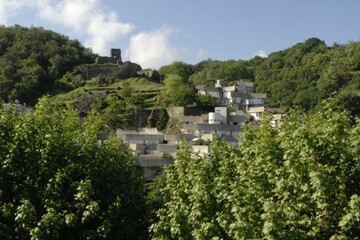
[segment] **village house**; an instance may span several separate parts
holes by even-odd
[[[216,88],[203,85],[196,85],[196,90],[197,90],[199,94],[203,94],[203,95],[207,94],[216,98],[220,101],[223,95],[222,94],[221,88]]]
[[[242,134],[242,125],[248,122],[250,120],[243,111],[239,110],[230,113],[228,107],[216,107],[214,111],[207,114],[207,121],[204,117],[196,116],[184,116],[182,120],[182,132],[193,135],[197,138],[202,139],[206,136],[205,138],[209,139],[209,135],[220,137],[232,145],[239,146],[239,138]]]
[[[210,87],[202,85],[195,86],[199,94],[208,94],[218,99],[220,106],[215,108],[213,112],[204,113],[200,111],[188,111],[183,107],[178,107],[167,110],[170,117],[175,119],[179,119],[180,125],[180,134],[165,134],[153,128],[143,128],[136,131],[130,131],[118,130],[117,135],[123,140],[124,144],[130,148],[138,159],[138,165],[143,169],[146,180],[152,181],[165,165],[173,163],[177,156],[181,141],[185,141],[189,142],[194,155],[199,156],[206,156],[210,150],[210,143],[216,137],[220,138],[233,146],[239,146],[243,131],[242,129],[243,125],[249,122],[251,117],[256,121],[260,121],[265,109],[266,93],[253,93],[253,83],[249,82],[240,82],[229,87],[226,80],[218,80],[214,87]],[[272,126],[277,127],[280,122],[280,115],[273,119]]]
[[[215,87],[211,87],[203,85],[197,85],[196,88],[199,94],[203,94],[203,95],[207,94],[212,96],[218,99],[219,104],[222,106],[231,106],[236,109],[247,111],[250,107],[259,106],[263,106],[267,97],[266,93],[253,93],[253,82],[239,82],[234,85],[228,86],[227,81],[223,80],[217,80]]]
[[[263,106],[259,106],[257,107],[250,107],[247,112],[255,121],[259,121],[264,113],[265,111],[265,107]]]

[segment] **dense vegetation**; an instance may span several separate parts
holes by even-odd
[[[239,148],[232,147],[220,140],[213,141],[209,156],[194,155],[185,142],[174,165],[166,167],[164,175],[151,185],[147,208],[144,199],[145,184],[135,165],[135,159],[129,151],[123,149],[119,140],[112,138],[102,144],[98,142],[102,123],[99,117],[92,112],[81,125],[77,112],[70,108],[55,108],[46,97],[40,101],[33,113],[17,113],[12,107],[0,108],[0,235],[6,239],[146,239],[148,218],[152,220],[151,234],[153,239],[358,239],[360,235],[360,121],[352,122],[348,112],[344,111],[337,100],[331,99],[325,102],[317,112],[307,114],[301,111],[295,111],[288,114],[280,128],[272,128],[266,115],[261,126],[249,124],[245,128],[243,141]]]
[[[299,106],[305,109],[311,109],[324,99],[337,91],[347,102],[350,97],[359,104],[360,76],[360,42],[352,42],[345,45],[335,45],[332,47],[327,47],[323,42],[315,38],[302,42],[286,50],[271,54],[268,58],[263,60],[262,64],[255,69],[255,78],[256,90],[269,93],[270,97],[268,103],[272,105],[286,107]]]
[[[38,98],[44,94],[58,92],[63,86],[59,81],[64,74],[81,64],[94,62],[94,56],[90,50],[84,48],[78,41],[69,39],[69,38],[54,32],[34,27],[28,28],[17,25],[13,27],[0,26],[0,99],[5,101],[16,100],[32,105],[36,103]]]
[[[290,114],[278,130],[271,127],[269,117],[261,126],[251,125],[247,126],[240,148],[234,148],[219,140],[214,142],[211,147],[211,153],[207,156],[193,155],[185,144],[174,165],[167,167],[164,175],[155,182],[150,197],[153,206],[158,208],[151,230],[154,239],[359,239],[360,233],[360,120],[352,126],[347,113],[340,109],[338,102],[331,100],[319,112],[310,114],[295,112]]]
[[[147,234],[143,177],[136,165],[136,160],[131,152],[122,148],[121,141],[114,136],[100,146],[99,139],[102,123],[96,114],[90,114],[82,125],[77,112],[71,108],[63,109],[56,109],[50,103],[49,99],[45,98],[38,103],[34,112],[26,114],[15,112],[13,108],[0,105],[0,239],[142,239],[146,238]]]
[[[0,100],[8,102],[16,99],[34,105],[40,96],[50,92],[53,96],[41,99],[32,113],[18,113],[11,107],[0,106],[0,235],[2,239],[146,239],[148,234],[148,220],[152,221],[150,232],[152,239],[360,239],[360,121],[350,116],[360,114],[360,41],[341,45],[326,46],[323,41],[313,38],[285,50],[273,53],[266,58],[256,57],[252,59],[220,61],[210,59],[193,65],[177,61],[158,70],[166,76],[158,83],[145,78],[134,78],[123,80],[104,79],[101,75],[87,81],[75,67],[94,61],[94,55],[79,43],[53,32],[39,28],[9,27],[0,26]],[[216,79],[253,81],[257,92],[268,92],[270,106],[288,109],[298,107],[296,111],[289,110],[281,128],[270,128],[270,118],[265,117],[261,125],[246,125],[240,148],[231,147],[221,140],[214,141],[209,156],[194,155],[186,144],[178,154],[175,164],[167,167],[164,174],[151,184],[146,207],[143,180],[136,166],[136,160],[130,152],[123,149],[121,141],[113,137],[100,144],[99,136],[105,126],[112,128],[134,124],[132,115],[143,108],[152,112],[147,119],[147,124],[164,130],[168,117],[164,108],[170,106],[184,106],[212,107],[217,104],[212,97],[197,95],[194,86],[198,84],[213,85]],[[84,123],[75,109],[65,106],[72,104],[87,115]],[[325,100],[331,95],[337,95],[336,99]]]
[[[288,49],[270,54],[267,58],[255,57],[247,61],[241,60],[229,60],[225,61],[207,60],[194,65],[179,62],[175,62],[167,66],[160,67],[160,72],[166,74],[176,74],[188,80],[184,85],[192,85],[201,84],[213,86],[216,79],[225,79],[230,81],[239,80],[254,81],[256,91],[268,93],[267,105],[275,107],[281,107],[287,109],[291,108],[295,106],[307,110],[314,109],[323,100],[335,93],[341,97],[345,106],[355,114],[359,114],[360,96],[360,42],[352,42],[343,45],[335,44],[331,47],[326,46],[324,42],[316,38],[311,38],[302,43],[297,44]]]
[[[208,59],[193,65],[177,61],[158,69],[163,77],[156,87],[154,81],[150,85],[155,86],[150,89],[145,88],[141,90],[144,80],[137,86],[130,84],[121,84],[125,80],[115,79],[106,80],[102,75],[88,81],[80,72],[78,67],[85,63],[93,63],[95,57],[89,49],[85,49],[78,41],[71,40],[66,37],[48,30],[34,27],[28,28],[19,26],[9,27],[0,26],[0,99],[7,102],[16,99],[31,105],[35,104],[38,98],[46,93],[55,94],[63,92],[57,100],[62,99],[66,102],[70,102],[88,111],[93,103],[97,103],[98,110],[105,114],[118,111],[120,105],[127,106],[127,110],[146,109],[159,109],[170,106],[196,106],[204,108],[213,108],[216,104],[213,99],[200,96],[195,92],[195,85],[203,84],[213,86],[216,79],[225,79],[231,82],[242,80],[254,82],[256,91],[268,93],[267,106],[278,107],[286,109],[297,107],[307,110],[315,109],[322,100],[334,94],[339,95],[342,100],[342,104],[354,114],[360,114],[360,42],[351,42],[342,45],[338,44],[329,47],[322,41],[316,38],[312,38],[284,50],[272,53],[267,58],[255,57],[249,60],[233,60],[221,61]],[[109,125],[121,125],[132,121],[124,109],[119,114],[129,119],[122,123]],[[122,87],[126,87],[124,91],[118,92]],[[98,97],[106,93],[106,97]]]

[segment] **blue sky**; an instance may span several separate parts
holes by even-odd
[[[163,65],[168,64],[176,60],[193,64],[209,58],[221,60],[236,59],[250,59],[256,55],[265,56],[272,52],[282,50],[312,37],[317,37],[331,45],[336,42],[341,44],[360,40],[360,0],[354,0],[209,0],[181,0],[175,1],[165,0],[14,0],[0,0],[0,23],[9,26],[16,24],[27,26],[41,26],[79,40],[84,46],[92,48],[94,52],[108,56],[110,48],[121,48],[123,60],[130,60],[138,63],[144,68],[158,68]]]

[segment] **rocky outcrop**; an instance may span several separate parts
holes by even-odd
[[[112,72],[110,76],[112,77],[110,78],[120,79],[124,79],[138,76],[137,72],[141,70],[142,69],[141,66],[135,63],[132,63],[128,61],[122,64],[120,68]]]
[[[146,77],[156,81],[160,81],[160,77],[161,79],[159,72],[151,69],[143,69],[139,71],[136,73],[140,76]]]

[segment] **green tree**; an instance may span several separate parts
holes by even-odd
[[[167,76],[164,81],[164,88],[161,93],[158,101],[159,103],[162,107],[166,107],[170,105],[177,106],[185,106],[194,103],[195,99],[195,90],[185,79],[178,75],[167,75]]]
[[[116,138],[111,138],[101,145],[98,140],[102,124],[99,117],[91,113],[85,120],[85,124],[80,124],[80,120],[76,111],[72,109],[55,109],[49,102],[49,98],[43,98],[36,106],[35,112],[29,113],[18,113],[12,108],[0,107],[0,234],[3,239],[142,239],[146,237],[146,228],[144,190],[143,179],[136,166],[136,161],[131,152],[124,150],[121,145],[121,141]]]
[[[201,108],[205,108],[213,110],[215,106],[216,107],[219,106],[219,102],[218,99],[208,94],[197,94],[195,95],[196,105]]]
[[[321,76],[317,83],[318,92],[319,98],[320,100],[330,96],[332,94],[336,91],[339,90],[339,78],[333,68],[330,68]]]
[[[360,165],[359,158],[360,120],[353,125],[347,113],[342,108],[338,100],[328,99],[317,112],[307,114],[295,111],[287,115],[280,128],[271,128],[270,123],[271,118],[265,115],[261,125],[247,125],[239,148],[232,147],[223,142],[217,140],[212,144],[210,154],[206,156],[199,156],[191,152],[189,147],[183,148],[174,165],[165,169],[165,176],[160,189],[152,189],[163,197],[158,202],[166,201],[158,211],[156,221],[151,227],[152,239],[359,239],[360,233],[359,223]]]
[[[166,129],[168,121],[169,121],[169,116],[166,110],[167,109],[161,109],[157,117],[156,124],[156,126],[157,130],[162,131]]]
[[[58,82],[66,72],[73,70],[75,66],[85,63],[93,63],[95,57],[89,50],[84,48],[77,40],[71,40],[67,37],[51,31],[35,27],[27,28],[17,25],[10,27],[0,26],[0,75],[6,79],[12,81],[12,84],[6,84],[6,88],[1,88],[2,91],[0,97],[2,100],[17,99],[21,101],[25,101],[29,104],[34,105],[40,96],[58,91],[59,86],[64,86]]]
[[[163,66],[159,69],[159,71],[161,74],[170,75],[178,75],[180,76],[187,81],[188,81],[189,77],[194,73],[193,70],[193,66],[189,64],[184,63],[179,61],[175,61],[169,65]]]
[[[124,100],[117,100],[113,102],[104,110],[103,109],[102,115],[107,126],[111,129],[115,129],[120,127],[124,127],[131,126],[132,122],[134,118],[133,113],[134,115],[133,111],[129,111],[130,108]]]

